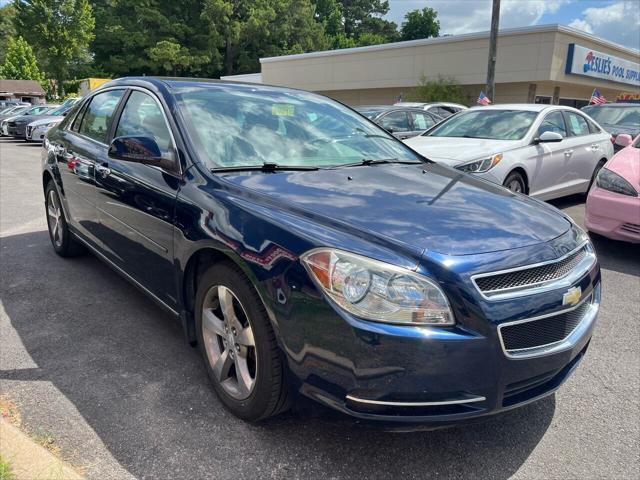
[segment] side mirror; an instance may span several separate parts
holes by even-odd
[[[62,113],[61,116],[65,117],[66,115],[67,117],[68,112],[66,111]]]
[[[113,139],[109,147],[108,152],[109,157],[121,160],[149,165],[153,165],[170,170],[175,170],[175,163],[173,159],[162,157],[161,151],[155,140],[150,137],[140,136],[118,137]]]
[[[628,134],[618,134],[615,140],[615,144],[623,148],[629,146],[633,141],[632,137]]]
[[[550,131],[546,131],[540,135],[540,137],[534,139],[534,143],[538,144],[539,143],[546,143],[561,142],[563,139],[562,135],[558,133]]]

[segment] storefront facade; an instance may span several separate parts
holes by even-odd
[[[413,90],[423,78],[435,79],[439,76],[452,77],[462,86],[470,104],[474,103],[480,91],[484,89],[488,51],[488,32],[388,44],[261,59],[261,79],[264,84],[280,85],[320,92],[351,105],[384,104],[410,99]],[[640,91],[640,53],[571,28],[557,25],[548,25],[505,30],[499,33],[496,69],[496,95],[493,101],[498,103],[529,102],[562,104],[580,107],[587,103],[595,87],[609,100],[614,101],[620,94],[637,95]]]

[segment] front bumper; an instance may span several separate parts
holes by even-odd
[[[409,425],[418,424],[431,428],[477,419],[530,403],[554,392],[572,373],[585,354],[594,329],[600,300],[600,268],[595,262],[572,286],[582,289],[580,304],[588,302],[589,307],[571,334],[552,348],[534,355],[515,357],[508,354],[503,345],[499,327],[519,321],[550,317],[564,312],[565,287],[513,299],[489,300],[463,289],[453,294],[448,292],[458,323],[455,327],[445,328],[388,325],[354,318],[333,305],[322,295],[302,287],[299,292],[307,297],[295,301],[285,316],[276,314],[280,337],[283,341],[294,389],[323,404],[360,420]]]
[[[24,138],[25,138],[26,125],[7,125],[7,135],[15,137]]]
[[[26,135],[26,139],[30,141],[43,141],[48,131],[51,127],[40,126],[42,127],[27,127]]]
[[[612,239],[636,243],[640,243],[640,197],[633,197],[614,193],[594,186],[589,193],[586,205],[585,226],[590,231]]]

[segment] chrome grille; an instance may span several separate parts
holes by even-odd
[[[584,247],[579,250],[555,262],[549,263],[535,267],[530,268],[524,267],[520,269],[508,272],[484,276],[478,276],[474,280],[479,290],[484,293],[501,291],[530,286],[537,285],[564,277],[570,272],[583,260],[587,253]]]
[[[499,327],[499,332],[502,344],[506,353],[515,353],[540,349],[563,341],[569,337],[585,316],[591,307],[591,295],[575,308],[561,313],[527,321],[510,323]]]
[[[33,130],[33,127],[29,126],[27,126],[26,132],[27,136],[30,136]]]

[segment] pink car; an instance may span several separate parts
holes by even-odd
[[[625,147],[610,159],[599,172],[596,177],[595,183],[587,196],[585,225],[589,231],[617,240],[627,241],[640,244],[640,135],[633,141],[629,135],[621,134],[616,139],[617,144]]]

